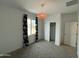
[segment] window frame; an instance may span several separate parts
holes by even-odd
[[[35,32],[34,34],[32,30],[33,28],[32,29],[33,23],[32,22],[33,20],[29,18],[28,17],[27,22],[28,26],[27,24],[28,28],[27,26],[28,30],[28,36],[36,34],[36,22],[35,24],[36,21],[34,19],[35,23],[34,21],[35,25],[34,23],[35,27]],[[30,20],[30,21],[29,22],[29,20]],[[29,24],[28,25],[28,23],[29,23]],[[30,27],[30,28],[29,29],[29,27]]]

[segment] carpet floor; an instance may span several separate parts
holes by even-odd
[[[76,49],[65,45],[60,46],[60,47],[55,45],[54,42],[40,41],[39,42],[32,44],[29,46],[25,48],[20,49],[10,53],[12,55],[9,57],[4,57],[7,58],[76,58],[77,57],[76,54]]]

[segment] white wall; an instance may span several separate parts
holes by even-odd
[[[44,33],[45,37],[45,40],[50,41],[50,22],[56,22],[56,33],[55,37],[56,35],[55,40],[55,44],[59,46],[61,42],[61,14],[56,14],[54,15],[49,15],[47,19],[45,21],[45,35]]]
[[[44,21],[42,20],[38,20],[38,39],[40,40],[44,39]]]
[[[45,40],[50,41],[50,22],[56,22],[56,34],[55,41],[56,39],[55,44],[59,45],[61,44],[57,42],[59,42],[63,43],[64,41],[64,37],[65,27],[65,23],[70,22],[77,22],[77,13],[75,11],[74,13],[60,14],[50,15],[49,14],[48,19],[45,20],[45,35],[44,33],[45,37]]]
[[[23,30],[22,32],[22,25],[23,13],[25,12],[21,12],[23,11],[17,9],[11,8],[4,6],[0,6],[0,53],[6,53],[14,50],[22,47],[23,43],[22,34]]]
[[[62,39],[61,37],[62,41],[63,44],[64,41],[65,29],[65,25],[66,23],[77,22],[78,17],[77,19],[77,13],[75,12],[72,13],[61,14],[63,15],[61,16],[62,22]]]
[[[23,39],[22,35],[23,37],[22,33],[23,34],[22,26],[23,22],[22,24],[23,17],[23,14],[26,13],[28,16],[28,18],[35,19],[35,15],[30,13],[29,12],[24,12],[20,10],[15,8],[11,8],[6,6],[0,6],[0,53],[5,53],[10,52],[17,49],[22,47],[23,45]],[[43,33],[44,29],[43,31],[43,25],[44,23],[40,21],[39,22],[39,31],[38,29],[39,35],[39,39],[43,39]],[[31,35],[29,38],[29,43],[33,43],[35,40],[35,35]]]

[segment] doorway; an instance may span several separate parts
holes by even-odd
[[[55,41],[55,36],[56,30],[55,32],[56,28],[56,23],[54,22],[55,23],[51,22],[50,25],[50,41]]]

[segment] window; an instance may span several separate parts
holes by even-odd
[[[35,34],[36,32],[36,27],[35,20],[32,20],[32,34]]]
[[[35,20],[31,20],[29,17],[27,21],[28,23],[28,36],[29,36],[36,33],[36,27]]]
[[[31,21],[28,17],[27,24],[28,22],[28,36],[31,35]]]

